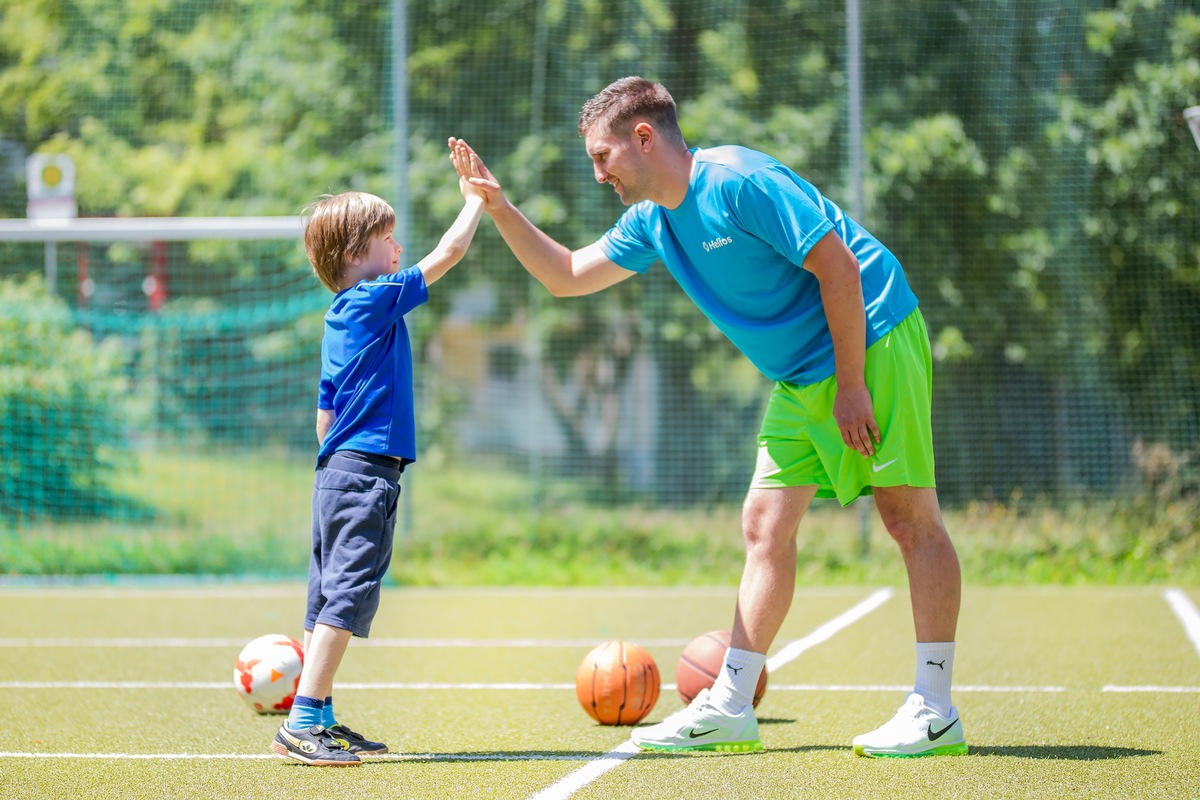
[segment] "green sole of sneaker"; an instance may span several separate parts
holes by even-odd
[[[761,752],[764,748],[759,740],[746,742],[726,743],[708,743],[699,745],[683,746],[660,745],[645,743],[637,743],[637,746],[644,750],[659,752],[711,752],[734,753]]]
[[[878,758],[913,758],[931,756],[955,756],[968,754],[968,747],[966,743],[956,743],[958,744],[945,745],[914,753],[867,752],[863,746],[853,746],[853,752],[858,756]]]

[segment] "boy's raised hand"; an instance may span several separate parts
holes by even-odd
[[[465,197],[475,194],[483,198],[485,210],[490,212],[499,208],[507,202],[500,185],[473,149],[463,140],[452,137],[448,141],[450,152],[450,158],[460,179],[460,186]]]

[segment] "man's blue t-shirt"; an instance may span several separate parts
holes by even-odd
[[[324,318],[324,334],[322,342],[322,369],[318,392],[318,409],[332,409],[337,416],[320,449],[317,461],[339,450],[351,450],[416,460],[412,356],[404,315],[428,300],[428,292],[422,271],[412,266],[397,273],[383,275],[371,281],[363,281],[337,294]]]
[[[693,150],[694,164],[687,196],[678,208],[670,210],[646,200],[629,208],[599,242],[608,258],[623,268],[642,273],[659,259],[701,310],[768,379],[805,385],[815,383],[834,375],[834,352],[816,277],[801,266],[812,245],[833,230],[859,261],[867,321],[866,346],[870,346],[916,309],[918,303],[895,256],[812,185],[769,155],[739,146],[722,146]]]

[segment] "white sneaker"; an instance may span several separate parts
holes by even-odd
[[[881,727],[869,733],[853,738],[853,750],[856,755],[876,757],[911,757],[931,755],[962,755],[968,752],[961,721],[957,709],[952,707],[948,717],[942,717],[926,705],[923,696],[912,692],[892,719]]]
[[[752,705],[748,705],[737,715],[729,715],[710,705],[708,689],[703,689],[693,700],[689,706],[669,716],[662,722],[652,726],[636,728],[631,735],[633,743],[644,750],[665,751],[694,751],[749,752],[762,750],[755,713]]]

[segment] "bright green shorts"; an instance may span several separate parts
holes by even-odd
[[[932,363],[928,334],[920,310],[915,310],[896,327],[866,350],[865,375],[881,437],[874,456],[868,459],[844,444],[839,426],[832,415],[837,383],[834,377],[807,386],[778,382],[772,392],[758,438],[758,459],[751,488],[777,488],[817,485],[817,497],[837,498],[844,506],[862,494],[871,494],[873,486],[935,487],[931,421]]]

